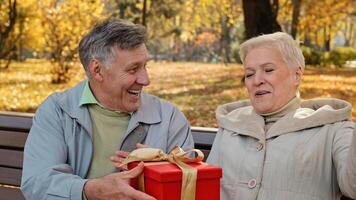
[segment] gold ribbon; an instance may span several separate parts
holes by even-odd
[[[165,154],[162,150],[153,148],[144,148],[136,149],[130,153],[126,159],[121,163],[120,167],[129,163],[136,161],[152,161],[156,162],[161,161],[167,161],[178,166],[182,171],[182,179],[181,200],[195,200],[195,196],[197,175],[197,169],[188,165],[187,163],[199,162],[203,160],[204,154],[200,150],[196,149],[192,149],[185,152],[180,147],[176,146],[171,151],[169,154]],[[144,176],[140,174],[139,181],[139,189],[144,192]],[[195,157],[189,157],[188,155],[193,152],[196,153]],[[161,162],[156,164],[162,164]]]

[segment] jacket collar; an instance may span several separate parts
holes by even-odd
[[[78,84],[74,87],[63,92],[59,100],[59,105],[62,109],[65,112],[71,117],[77,120],[77,122],[83,126],[91,136],[92,133],[91,120],[87,105],[80,105],[80,101],[85,85],[86,79]],[[153,124],[161,122],[160,108],[158,99],[142,91],[141,96],[141,104],[138,110],[132,114],[129,124],[128,129],[128,133],[140,124],[138,123]]]
[[[148,124],[154,124],[159,123],[162,121],[160,111],[161,113],[161,109],[159,101],[157,98],[142,91],[141,94],[141,102],[140,106],[137,111],[133,113],[130,121],[128,127],[127,133],[129,133],[141,123]]]

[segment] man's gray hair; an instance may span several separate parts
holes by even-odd
[[[239,53],[242,63],[244,63],[246,56],[250,50],[254,49],[254,48],[263,46],[264,47],[268,47],[278,49],[281,54],[284,61],[287,65],[293,69],[296,69],[297,67],[301,67],[301,70],[304,71],[305,65],[305,60],[301,50],[296,42],[289,34],[282,32],[275,32],[275,33],[258,36],[250,39],[241,44]]]
[[[106,64],[107,67],[109,67],[112,60],[115,59],[117,49],[130,50],[138,47],[146,42],[147,38],[146,28],[142,25],[134,24],[128,21],[112,18],[114,19],[109,19],[97,25],[88,33],[83,37],[79,44],[79,54],[80,60],[84,68],[87,75],[89,75],[89,71],[88,67],[92,59],[96,59]]]

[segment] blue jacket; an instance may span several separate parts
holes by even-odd
[[[33,120],[33,124],[25,145],[24,156],[23,171],[21,185],[21,189],[26,199],[31,199],[35,200],[44,199],[62,199],[81,200],[83,187],[87,180],[85,178],[89,168],[93,151],[91,118],[87,106],[79,106],[79,102],[84,88],[84,81],[76,86],[62,93],[55,93],[49,96],[39,107]],[[140,124],[145,124],[147,134],[145,139],[145,143],[152,147],[161,149],[168,152],[175,146],[180,146],[185,150],[193,148],[194,144],[190,129],[189,123],[181,112],[173,105],[165,101],[146,93],[142,93],[141,100],[141,105],[138,110],[134,112],[129,122],[127,132],[124,139],[130,135]]]

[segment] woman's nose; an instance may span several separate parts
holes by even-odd
[[[263,73],[257,72],[256,73],[254,77],[254,84],[256,85],[260,85],[264,83],[265,82],[264,75]]]

